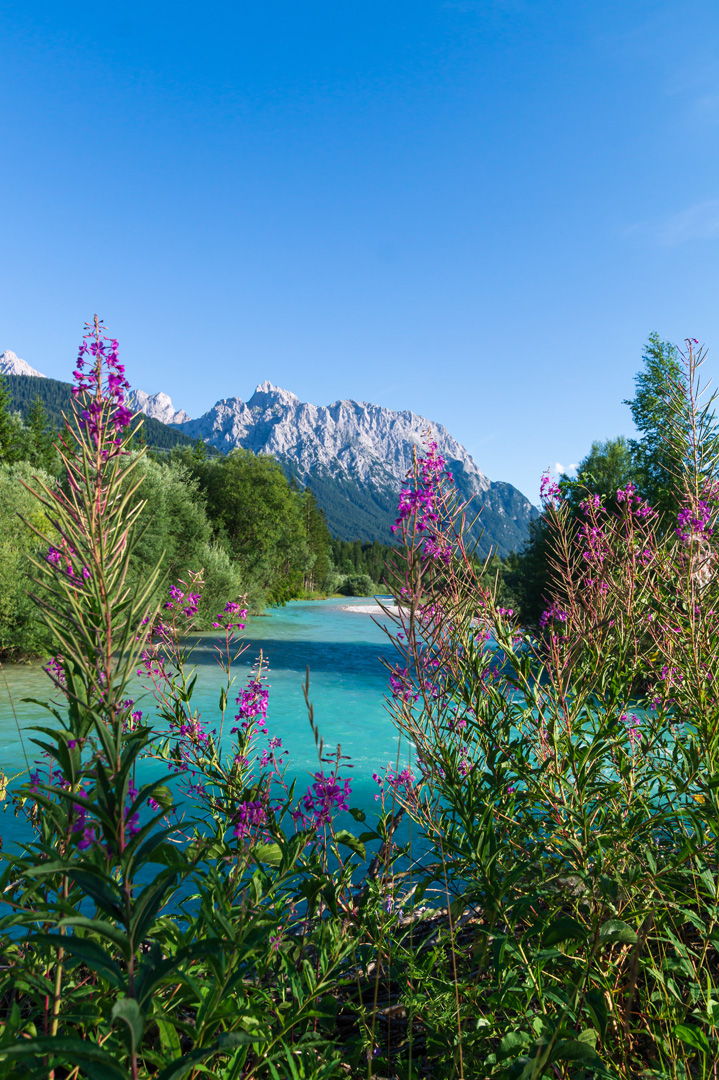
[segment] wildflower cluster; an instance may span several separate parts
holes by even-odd
[[[302,799],[303,814],[300,808],[294,811],[295,820],[302,820],[303,825],[317,828],[330,825],[333,817],[336,812],[350,809],[348,800],[351,793],[351,784],[349,780],[342,780],[335,775],[326,776],[323,771],[319,771],[314,774],[314,782],[309,785],[306,795]]]
[[[397,518],[392,528],[392,532],[396,533],[412,518],[418,534],[424,537],[422,552],[425,557],[447,564],[450,558],[451,546],[442,532],[437,527],[442,509],[440,497],[442,476],[451,482],[452,474],[447,470],[444,457],[438,453],[437,443],[428,438],[426,452],[418,459],[416,472],[412,478],[412,483],[401,490]]]
[[[710,524],[714,516],[714,511],[708,502],[700,499],[695,501],[695,506],[690,502],[681,509],[677,518],[676,535],[685,543],[697,537],[709,537],[713,535],[714,529]]]
[[[540,498],[544,507],[556,509],[561,503],[563,498],[561,489],[557,482],[552,478],[550,470],[546,470],[541,478],[540,485]]]
[[[104,446],[106,454],[112,453],[112,443],[115,450],[122,444],[124,432],[132,420],[132,411],[126,406],[125,391],[129,389],[129,383],[125,377],[125,366],[119,362],[119,342],[102,334],[103,324],[96,319],[94,324],[86,324],[87,331],[79,348],[72,391],[75,397],[83,399],[84,405],[79,414],[79,422],[87,431],[96,447]]]

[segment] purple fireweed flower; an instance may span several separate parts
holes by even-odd
[[[235,719],[240,722],[240,727],[231,728],[231,733],[235,734],[248,730],[256,721],[258,730],[267,733],[266,718],[268,703],[268,688],[261,683],[262,676],[252,676],[236,700],[239,707]]]
[[[237,839],[243,839],[249,836],[253,829],[259,828],[266,824],[267,817],[265,808],[261,802],[256,800],[241,803],[235,816],[234,835]]]
[[[641,735],[640,730],[641,726],[639,721],[635,714],[622,714],[620,718],[622,722],[626,725],[627,731],[632,752],[634,755],[635,748],[640,739]]]
[[[676,533],[682,541],[686,542],[695,537],[713,535],[713,528],[709,525],[712,515],[712,509],[706,501],[699,500],[695,507],[686,504],[679,513],[677,519]]]
[[[97,840],[95,829],[88,825],[83,831],[82,836],[78,843],[78,848],[81,850],[85,850],[98,841]]]
[[[556,482],[552,479],[549,469],[542,476],[540,483],[540,499],[545,507],[557,508],[561,504],[562,498],[562,493],[560,488]]]
[[[429,532],[438,520],[439,483],[445,468],[445,459],[437,453],[437,443],[429,440],[426,453],[419,461],[419,477],[415,487],[403,488],[400,493],[397,519],[391,529],[395,533],[407,519],[415,516],[418,532]],[[445,550],[434,535],[428,538],[424,553],[435,558],[440,558],[445,561]],[[445,473],[447,479],[451,480],[451,474]]]
[[[397,665],[394,670],[390,673],[389,680],[393,697],[407,702],[415,702],[419,699],[419,694],[415,689],[407,668],[401,668]]]
[[[554,622],[566,623],[568,616],[559,606],[555,600],[549,608],[544,611],[540,617],[540,627],[543,629]]]
[[[314,773],[315,781],[307,788],[307,794],[301,799],[306,812],[314,815],[314,823],[317,827],[329,824],[334,811],[349,809],[348,799],[351,792],[351,785],[349,780],[344,781],[335,776],[326,777],[323,771]]]

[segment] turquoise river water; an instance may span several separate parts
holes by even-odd
[[[291,603],[262,617],[249,617],[244,637],[250,646],[236,666],[236,688],[243,686],[260,649],[269,663],[268,735],[280,737],[289,753],[289,775],[298,776],[298,789],[307,786],[310,773],[317,769],[317,756],[302,691],[306,668],[310,667],[310,698],[314,706],[314,716],[329,752],[339,743],[350,760],[342,773],[351,779],[353,790],[351,804],[369,811],[375,809],[373,772],[397,760],[398,737],[384,702],[389,676],[380,658],[394,659],[392,645],[371,615],[381,616],[380,608],[370,599],[336,600]],[[28,697],[47,700],[52,688],[40,664],[6,665],[0,679],[0,766],[8,778],[20,783],[37,754],[29,728],[36,724],[51,726],[52,718],[37,706],[21,700]],[[208,728],[216,727],[221,674],[213,658],[214,636],[203,635],[195,654],[198,676],[193,702]],[[0,818],[0,831],[6,844],[25,831],[9,808]],[[138,679],[133,691],[139,707],[151,718],[153,701]]]

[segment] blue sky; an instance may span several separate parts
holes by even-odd
[[[719,6],[715,1],[578,3],[567,0],[371,0],[184,3],[23,3],[0,4],[3,65],[0,83],[0,217],[3,256],[0,271],[0,342],[52,377],[69,378],[81,324],[97,310],[119,339],[131,382],[149,392],[164,390],[194,417],[225,396],[247,397],[266,378],[319,405],[348,396],[418,413],[447,425],[491,478],[511,481],[535,501],[543,468],[579,461],[594,439],[633,433],[627,408],[644,341],[653,329],[674,342],[693,335],[719,351],[717,298],[719,237]]]

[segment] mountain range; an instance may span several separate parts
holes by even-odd
[[[186,442],[199,439],[224,454],[238,448],[271,455],[279,461],[287,475],[312,490],[327,519],[332,534],[340,539],[391,542],[390,528],[396,517],[398,493],[411,466],[415,450],[421,451],[429,432],[451,469],[461,497],[472,500],[468,516],[482,512],[471,533],[482,556],[495,549],[502,556],[522,546],[527,537],[529,525],[538,512],[528,499],[509,483],[489,480],[480,470],[467,450],[442,426],[409,411],[396,411],[366,402],[342,400],[323,407],[303,402],[293,393],[263,381],[247,402],[235,397],[222,399],[200,417],[192,420],[184,410],[176,410],[168,394],[134,390],[127,396],[131,407],[176,433]],[[11,376],[32,376],[34,385],[41,385],[42,375],[9,350],[0,355],[0,371]]]
[[[396,411],[366,402],[343,399],[325,407],[303,402],[292,392],[263,381],[247,402],[235,397],[220,400],[203,416],[176,424],[179,430],[224,452],[242,448],[275,457],[289,475],[312,490],[324,512],[333,535],[341,539],[391,540],[390,528],[396,517],[398,493],[412,464],[414,450],[421,451],[429,431],[453,473],[460,495],[473,500],[474,513],[481,509],[480,520],[472,532],[483,555],[494,549],[504,556],[523,544],[536,509],[518,490],[508,483],[490,481],[480,470],[467,450],[442,426],[409,411]]]

